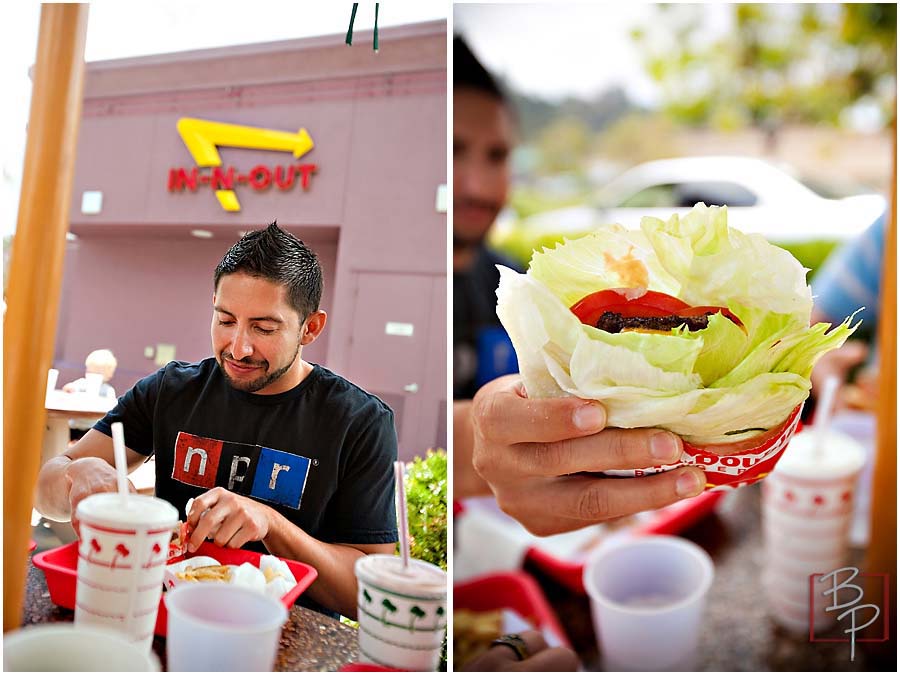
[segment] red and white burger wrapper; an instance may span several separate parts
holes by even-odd
[[[683,453],[680,459],[674,463],[630,470],[609,470],[602,473],[606,475],[626,477],[636,477],[650,475],[667,471],[683,466],[698,466],[704,470],[706,477],[706,490],[719,490],[732,489],[752,484],[766,477],[773,469],[799,426],[802,404],[795,408],[784,425],[780,434],[765,441],[758,446],[737,454],[721,455],[693,446],[687,442],[683,442]]]

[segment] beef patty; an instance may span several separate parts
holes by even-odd
[[[603,313],[597,322],[596,327],[610,333],[618,333],[628,329],[637,329],[667,332],[682,325],[686,325],[689,331],[702,330],[708,326],[709,317],[716,312],[710,312],[700,315],[687,317],[683,316],[673,315],[658,317],[625,317],[615,312],[608,311]]]

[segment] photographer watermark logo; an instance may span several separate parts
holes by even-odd
[[[850,642],[850,661],[854,660],[856,642],[883,642],[889,639],[889,580],[889,574],[861,574],[857,567],[842,567],[825,574],[818,573],[810,575],[810,597],[809,636],[810,642]],[[817,595],[830,596],[831,603],[823,610],[827,613],[837,613],[836,620],[844,629],[845,638],[816,638],[814,625],[816,600]],[[853,583],[859,577],[881,578],[882,596],[880,605],[872,603],[863,603],[864,590],[861,586]],[[864,630],[880,619],[882,619],[883,628],[881,637],[856,637]]]

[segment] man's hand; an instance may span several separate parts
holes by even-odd
[[[483,386],[476,395],[472,407],[472,424],[474,432],[473,465],[478,474],[489,484],[501,509],[515,518],[534,534],[547,535],[578,529],[606,519],[661,507],[701,493],[705,484],[704,473],[697,467],[686,467],[642,478],[613,478],[571,474],[619,469],[634,469],[674,462],[682,454],[681,440],[672,433],[656,429],[605,429],[606,411],[600,403],[571,397],[548,399],[528,399],[519,375],[501,377]]]
[[[106,460],[95,457],[87,457],[69,462],[64,473],[71,512],[71,525],[80,538],[80,525],[75,514],[79,502],[93,494],[107,492],[116,492],[118,488],[116,470]],[[131,492],[136,492],[134,485],[128,480],[128,487]]]
[[[188,544],[188,552],[194,552],[207,539],[212,539],[219,547],[238,548],[251,541],[259,541],[265,538],[269,531],[273,511],[268,507],[249,498],[240,496],[221,487],[216,487],[195,499],[187,516],[187,525],[191,534]]]
[[[549,648],[543,636],[537,631],[527,631],[518,635],[525,643],[529,656],[520,662],[515,651],[511,648],[504,645],[494,645],[488,651],[467,663],[461,665],[462,670],[482,672],[501,671],[575,672],[579,664],[577,656],[572,650],[562,647]]]

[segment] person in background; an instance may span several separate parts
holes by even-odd
[[[476,377],[477,334],[487,326],[500,326],[496,313],[497,262],[504,262],[485,248],[484,237],[508,197],[510,178],[509,160],[514,141],[514,114],[498,86],[460,38],[454,38],[454,150],[454,337],[454,490],[456,498],[494,494],[499,507],[535,534],[546,535],[568,531],[619,516],[656,508],[702,493],[705,483],[703,471],[691,466],[656,475],[624,479],[598,478],[582,474],[612,469],[639,468],[673,461],[682,454],[682,441],[674,434],[656,429],[606,429],[606,412],[602,403],[571,397],[538,400],[529,399],[519,376],[496,371],[483,385]]]
[[[517,372],[514,349],[496,314],[496,291],[499,281],[498,264],[522,271],[516,263],[485,245],[486,235],[506,203],[510,184],[510,155],[514,146],[515,122],[510,103],[495,80],[481,65],[463,40],[457,36],[454,40],[453,201],[453,369],[454,399],[471,399],[482,384],[501,375]]]
[[[105,397],[116,398],[116,391],[109,383],[115,373],[117,361],[112,351],[108,349],[93,350],[85,359],[85,376],[65,384],[61,389],[67,393],[84,392],[89,391],[88,375],[95,374],[102,374],[103,381],[99,390],[99,395]]]
[[[811,323],[828,322],[836,325],[861,308],[853,321],[863,320],[858,334],[839,349],[826,353],[814,367],[811,378],[813,396],[818,399],[828,377],[834,375],[847,385],[839,389],[838,406],[858,408],[868,408],[874,405],[877,389],[877,354],[868,345],[868,341],[874,341],[880,306],[880,294],[886,218],[885,212],[859,236],[839,248],[832,253],[812,280],[814,306]],[[806,416],[812,414],[812,405]]]

